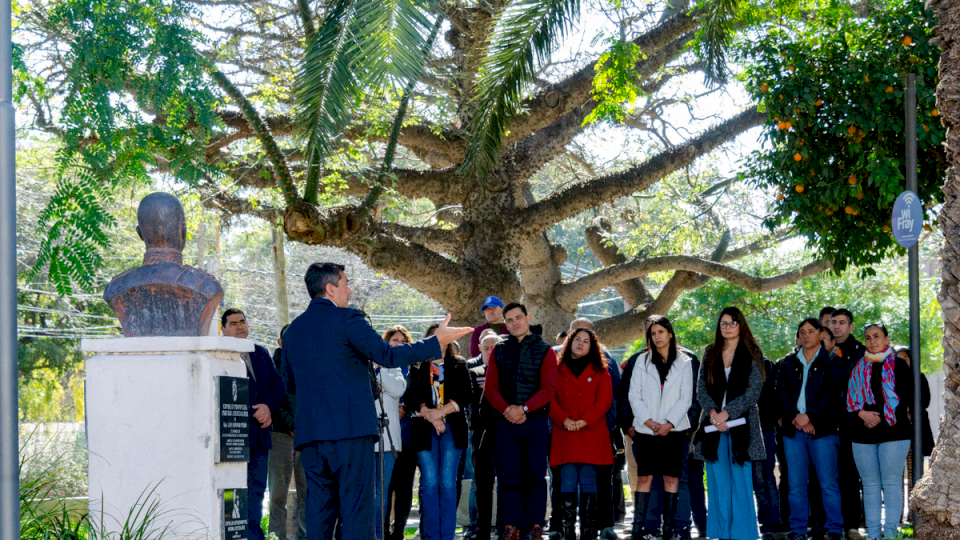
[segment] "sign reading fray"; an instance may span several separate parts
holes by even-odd
[[[906,248],[911,247],[917,243],[923,226],[924,211],[919,198],[913,191],[907,190],[899,195],[894,204],[891,225],[894,236],[900,246]]]

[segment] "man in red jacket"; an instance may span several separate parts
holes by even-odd
[[[530,332],[530,317],[524,304],[510,303],[504,309],[505,323],[511,336],[495,348],[488,366],[484,394],[488,401],[503,416],[497,420],[496,430],[498,478],[502,488],[504,540],[519,540],[522,532],[529,531],[531,540],[541,540],[546,510],[547,487],[545,479],[547,464],[549,433],[548,409],[555,393],[557,370],[557,355],[541,336]]]

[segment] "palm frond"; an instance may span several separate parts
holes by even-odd
[[[552,52],[564,36],[568,33],[579,16],[580,0],[523,0],[503,11],[492,36],[486,58],[482,61],[473,115],[473,133],[463,166],[464,172],[486,177],[497,164],[507,123],[520,107],[525,91],[532,82],[539,67],[549,63]]]
[[[701,7],[701,27],[696,36],[696,47],[700,57],[704,60],[705,64],[704,72],[706,81],[711,84],[723,84],[728,80],[727,57],[728,51],[736,30],[738,16],[743,8],[743,0],[706,0]]]
[[[296,90],[298,105],[297,119],[306,135],[308,170],[305,200],[315,203],[323,160],[333,150],[339,134],[348,126],[353,106],[365,89],[382,87],[388,74],[400,82],[419,78],[424,62],[423,48],[432,25],[427,12],[433,4],[431,0],[333,0],[318,29],[308,43]]]

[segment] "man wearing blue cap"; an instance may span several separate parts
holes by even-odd
[[[504,335],[510,335],[505,325],[503,314],[504,302],[496,296],[488,296],[482,306],[481,310],[487,322],[476,327],[472,334],[470,344],[470,358],[478,357],[481,353],[479,339],[482,332],[490,327],[499,334]]]

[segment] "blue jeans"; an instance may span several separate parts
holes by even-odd
[[[766,451],[766,458],[762,461],[754,462],[754,487],[762,533],[775,533],[780,532],[781,522],[779,496],[774,470],[776,459],[776,434],[774,430],[762,432]]]
[[[881,538],[881,506],[886,508],[883,526],[883,534],[890,538],[896,537],[903,506],[903,472],[907,454],[910,448],[911,441],[907,439],[875,444],[866,444],[852,443],[853,455],[862,482],[865,520],[869,538]]]
[[[261,526],[263,500],[266,489],[267,478],[268,474],[269,450],[267,449],[250,447],[250,459],[247,464],[248,516],[248,531],[250,540],[263,540],[265,536]]]
[[[811,435],[798,431],[792,437],[784,436],[783,441],[785,457],[788,463],[788,474],[790,517],[790,531],[796,533],[806,533],[808,522],[809,503],[808,499],[809,467],[812,462],[816,476],[821,488],[821,495],[826,519],[825,526],[828,533],[843,534],[843,520],[839,482],[838,458],[840,445],[838,435],[829,435],[814,440]]]
[[[458,485],[458,470],[464,450],[455,448],[453,432],[448,422],[446,431],[439,435],[434,431],[431,435],[431,450],[418,452],[420,471],[421,511],[423,536],[425,540],[453,540],[456,529],[456,520]]]
[[[385,495],[392,477],[395,459],[391,451],[385,451],[383,457],[383,470],[386,481],[386,485],[381,488],[380,453],[375,453],[375,471],[374,486],[375,490],[374,494],[376,514],[375,519],[375,538],[383,540],[382,529],[384,524],[389,515],[384,515],[381,503],[381,492],[383,491]]]
[[[756,540],[759,536],[753,493],[752,463],[737,464],[733,461],[732,440],[730,433],[721,433],[717,451],[717,461],[706,461],[708,508],[706,534],[709,538],[715,538],[739,540]]]
[[[546,476],[548,459],[549,425],[550,420],[544,416],[531,416],[523,424],[513,424],[503,419],[498,420],[496,428],[497,476],[500,483],[500,496],[504,526],[512,526],[524,531],[535,525],[544,525],[547,499],[547,489]]]

